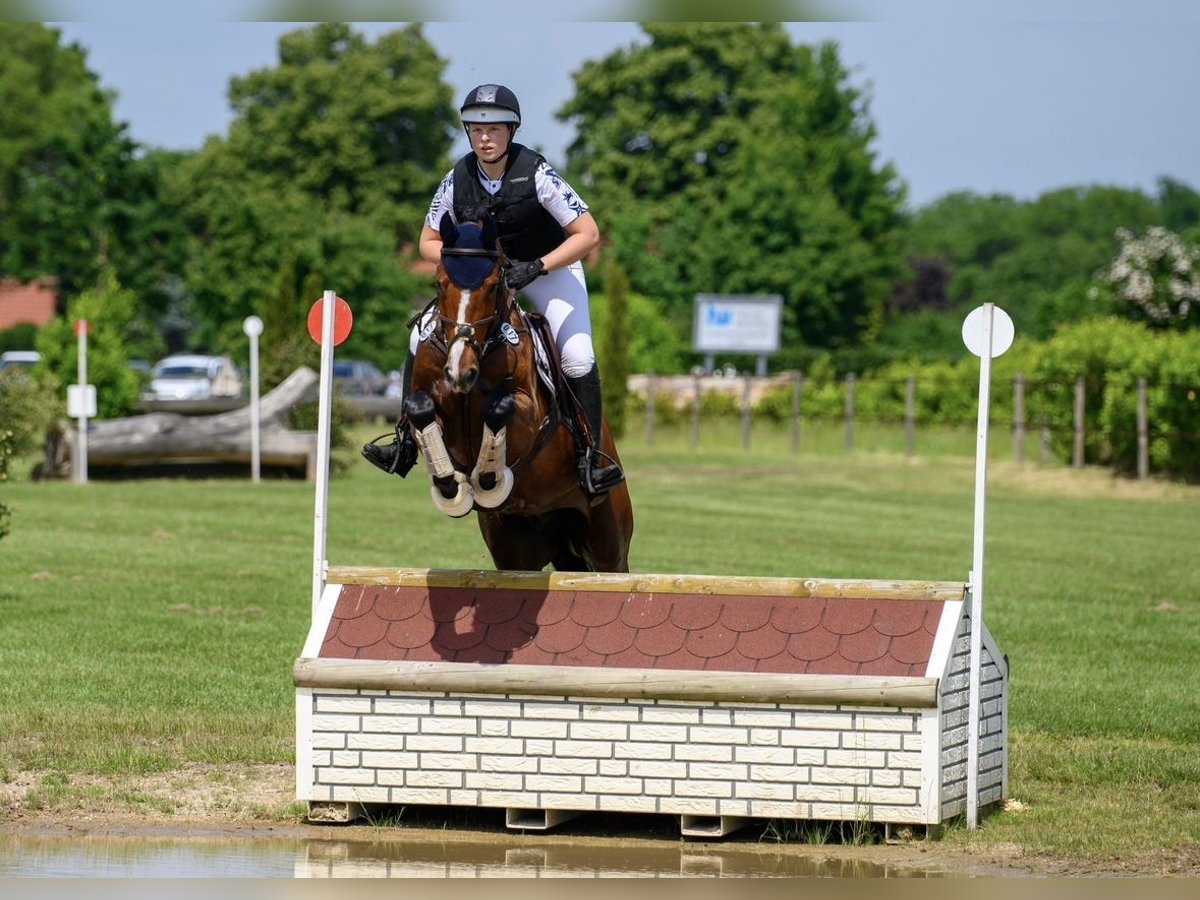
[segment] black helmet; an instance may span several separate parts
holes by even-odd
[[[473,123],[488,123],[499,122],[519,126],[521,121],[519,102],[513,92],[505,86],[494,84],[482,84],[471,90],[460,108],[461,120],[464,126]]]

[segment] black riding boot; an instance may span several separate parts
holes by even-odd
[[[369,462],[386,472],[405,477],[417,461],[418,448],[403,416],[395,424],[395,441],[385,444],[376,443],[380,438],[362,445],[362,454]],[[402,403],[407,397],[411,389],[412,372],[415,360],[413,355],[410,351],[406,357],[401,377]]]
[[[586,417],[589,434],[582,443],[579,465],[581,485],[590,496],[601,496],[626,479],[620,466],[601,450],[602,407],[601,386],[598,369],[594,364],[590,371],[584,376],[566,378]]]

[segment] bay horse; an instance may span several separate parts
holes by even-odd
[[[581,487],[576,460],[580,430],[587,427],[559,367],[556,348],[543,318],[523,310],[503,279],[507,262],[490,216],[476,223],[454,224],[447,214],[439,225],[444,247],[436,273],[437,298],[418,317],[420,338],[404,415],[426,463],[434,505],[448,515],[461,518],[474,509],[481,534],[498,570],[541,570],[548,564],[561,571],[627,572],[633,521],[632,503],[624,481],[600,497],[589,497]],[[601,451],[620,461],[607,421],[602,426]]]

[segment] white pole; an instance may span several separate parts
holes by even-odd
[[[967,823],[969,829],[976,829],[978,822],[979,746],[979,731],[981,715],[981,670],[983,622],[985,505],[990,396],[990,377],[993,341],[994,304],[985,302],[981,319],[979,402],[978,410],[974,508],[973,563],[970,577],[971,591],[971,623],[967,787]]]
[[[259,401],[260,387],[259,362],[259,337],[263,329],[262,319],[256,316],[251,316],[244,320],[243,329],[249,339],[250,395],[251,461],[251,474],[253,483],[259,483],[261,479],[260,405]]]
[[[328,486],[330,454],[331,405],[334,340],[334,317],[336,296],[333,291],[328,290],[323,293],[318,420],[316,478],[316,494],[314,524],[314,547],[312,597],[312,610],[315,615],[325,585],[326,563]]]
[[[88,418],[86,396],[88,382],[87,377],[87,337],[88,325],[87,320],[81,319],[76,323],[77,341],[77,382],[80,387],[81,400],[78,420],[78,440],[77,483],[86,483],[88,479]]]

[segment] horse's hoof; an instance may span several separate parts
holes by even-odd
[[[472,486],[475,502],[482,507],[489,509],[494,509],[506,501],[511,493],[515,480],[510,468],[505,467],[497,472],[474,473],[472,477]],[[498,476],[498,482],[490,489],[484,488],[480,482],[490,474]]]

